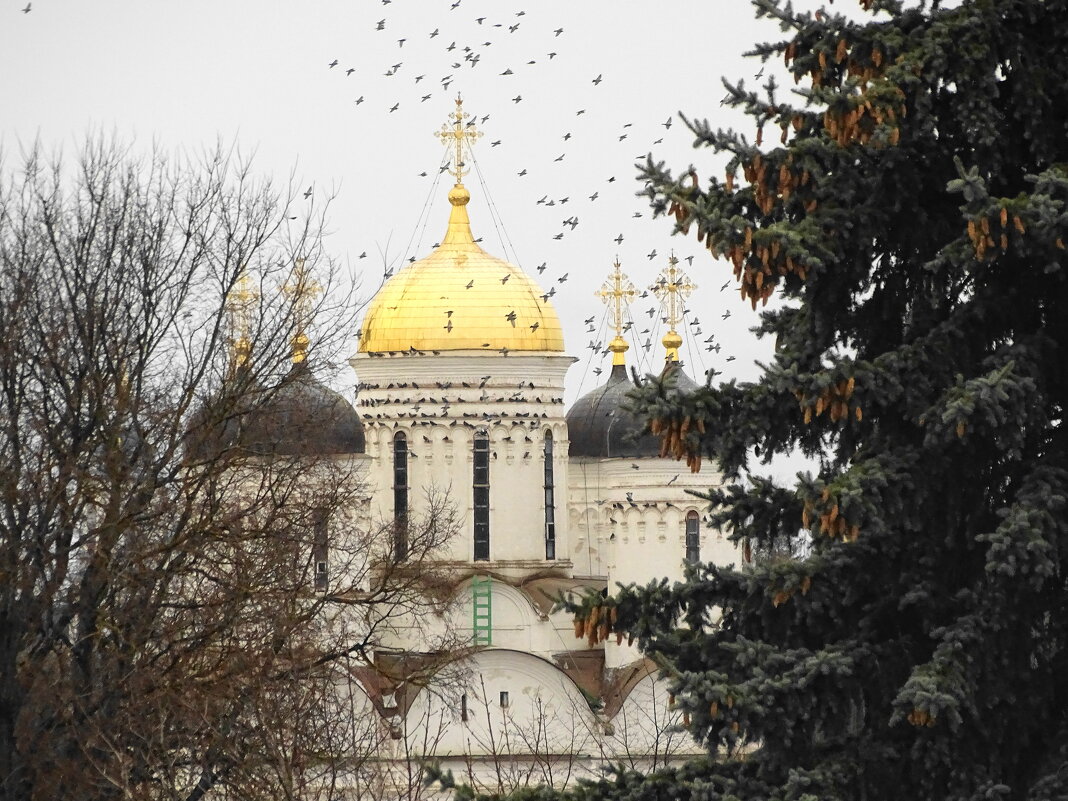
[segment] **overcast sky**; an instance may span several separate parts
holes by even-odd
[[[445,230],[449,176],[439,178],[444,149],[435,136],[462,92],[466,109],[486,118],[475,155],[481,175],[469,175],[472,227],[487,251],[524,266],[546,290],[552,285],[569,352],[580,359],[569,371],[567,402],[604,381],[592,371],[611,362],[588,344],[608,341],[603,304],[594,295],[617,258],[638,289],[649,287],[673,249],[699,289],[689,301],[688,346],[682,356],[698,381],[710,366],[730,376],[755,377],[754,361],[770,352],[747,332],[756,317],[739,299],[727,263],[711,259],[693,238],[672,237],[668,220],[652,220],[633,166],[650,151],[680,172],[693,161],[700,176],[722,172],[723,160],[694,149],[678,111],[752,134],[750,123],[720,107],[722,75],[752,81],[761,64],[741,55],[755,42],[779,37],[775,25],[754,19],[751,5],[743,0],[640,2],[633,0],[459,0],[362,0],[280,3],[251,0],[167,3],[126,0],[34,0],[28,14],[23,0],[0,0],[0,140],[8,156],[35,139],[72,150],[87,132],[101,130],[171,151],[236,142],[261,173],[315,189],[315,199],[337,192],[330,211],[329,251],[360,276],[364,299],[381,283],[384,258],[400,268],[411,256],[424,257]],[[663,357],[661,324],[651,296],[634,304],[631,363],[652,370]],[[337,383],[351,388],[354,380],[344,373]],[[502,225],[491,218],[487,194]],[[582,321],[593,316],[594,333]]]

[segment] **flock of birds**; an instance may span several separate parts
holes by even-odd
[[[552,148],[547,164],[515,162],[538,156],[538,149],[515,141],[514,181],[522,186],[505,188],[510,193],[529,192],[527,181],[546,179],[551,184],[529,194],[544,229],[552,226],[552,215],[560,214],[556,231],[548,234],[550,241],[561,242],[574,235],[601,236],[606,223],[616,228],[603,239],[603,274],[595,277],[597,285],[606,277],[612,255],[645,235],[632,229],[630,221],[650,216],[632,201],[628,216],[600,210],[610,195],[613,203],[635,192],[632,164],[643,161],[674,127],[674,115],[655,123],[640,116],[612,124],[610,117],[628,113],[620,94],[628,89],[613,74],[611,64],[602,62],[581,77],[572,65],[564,68],[574,89],[547,109],[537,90],[545,73],[587,47],[580,34],[571,42],[567,24],[545,24],[539,7],[527,10],[460,0],[436,7],[434,16],[412,6],[413,0],[382,0],[378,15],[370,3],[358,11],[368,29],[359,48],[327,57],[322,63],[326,74],[351,86],[351,103],[369,126],[381,125],[380,115],[388,119],[402,109],[436,100],[439,107],[420,114],[420,118],[440,122],[459,88],[470,91],[467,99],[482,102],[493,93],[482,90],[491,82],[508,107],[535,106],[528,129],[544,150]],[[625,327],[637,358],[647,355],[646,369],[655,370],[657,335],[668,321],[650,286],[637,297],[649,305],[633,311]],[[678,329],[692,358],[691,370],[699,372],[703,353],[719,355],[724,343],[688,312]],[[547,259],[536,267],[537,276],[549,286],[541,298],[561,308],[562,295],[576,285],[567,283],[576,258],[572,252],[559,255],[572,266],[554,275]],[[608,355],[606,344],[616,332],[607,330],[607,308],[598,327],[593,316],[585,320],[590,360],[587,370],[598,376],[603,369],[596,364]],[[494,126],[493,113],[470,115],[469,124],[487,132],[488,148],[508,147],[507,125]],[[393,275],[400,263],[416,261],[415,248],[396,257],[382,252],[383,282]],[[437,170],[420,169],[414,175],[435,185],[453,166],[447,151]],[[653,248],[642,255],[654,271],[666,266],[668,254]],[[581,170],[593,163],[612,164],[595,184]],[[464,167],[478,168],[479,142]],[[588,310],[600,301],[586,296],[579,302]],[[303,197],[310,202],[316,189],[309,185]],[[578,286],[590,283],[586,267]],[[727,320],[732,313],[725,306],[720,319]],[[669,223],[659,222],[660,229],[666,235]],[[616,147],[611,158],[605,157],[610,145]],[[357,259],[368,259],[368,250],[362,250]],[[464,4],[486,10],[468,12]],[[733,282],[727,281],[719,289],[724,293]],[[508,260],[521,263],[514,251]],[[30,14],[32,2],[20,10]],[[629,155],[622,149],[637,145]],[[568,181],[582,181],[581,189]],[[692,267],[693,255],[684,259]]]

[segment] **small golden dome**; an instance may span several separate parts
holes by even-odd
[[[683,339],[676,331],[672,329],[663,337],[662,342],[666,352],[665,357],[667,362],[678,362],[678,350],[683,343]]]
[[[359,352],[462,350],[564,351],[563,334],[557,314],[536,283],[518,267],[488,254],[473,239],[466,209],[471,193],[459,182],[448,193],[451,209],[447,231],[442,243],[428,256],[407,266],[386,282],[370,303],[362,325]]]

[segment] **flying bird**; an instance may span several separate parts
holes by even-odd
[[[330,62],[328,66],[329,68],[333,68],[337,66],[339,62],[336,58],[331,62]]]
[[[602,80],[602,74],[600,74],[594,79],[592,79],[592,83],[595,85],[599,85],[599,84]]]

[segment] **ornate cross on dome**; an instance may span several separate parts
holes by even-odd
[[[306,361],[309,341],[305,328],[311,318],[311,304],[313,299],[322,292],[322,287],[310,277],[305,258],[298,258],[289,279],[282,288],[283,292],[292,299],[295,327],[295,331],[292,341],[292,363],[297,364]]]
[[[621,271],[621,266],[617,258],[613,265],[614,269],[612,273],[596,294],[608,305],[612,323],[616,333],[615,339],[609,344],[609,349],[613,354],[613,365],[621,365],[625,363],[623,355],[629,346],[622,336],[624,324],[624,301],[633,300],[637,295],[635,287]]]
[[[458,185],[462,183],[462,177],[470,171],[464,169],[464,163],[462,153],[465,140],[469,147],[484,133],[473,128],[475,123],[473,118],[466,122],[462,107],[462,98],[458,95],[456,99],[456,111],[450,115],[451,121],[443,124],[441,131],[434,133],[446,146],[454,148],[453,169],[448,170],[455,178]]]
[[[246,265],[242,269],[228,298],[226,304],[230,319],[233,360],[233,368],[238,369],[247,365],[251,356],[250,324],[250,312],[252,304],[259,299],[259,293],[255,288],[248,274]]]
[[[676,327],[683,318],[684,301],[697,287],[678,266],[678,261],[673,254],[669,259],[667,268],[660,273],[656,282],[650,288],[666,308],[666,321],[670,329],[662,341],[666,350],[666,360],[670,362],[678,361],[678,349],[683,341],[676,331]]]

